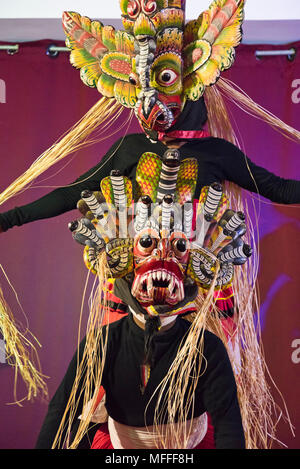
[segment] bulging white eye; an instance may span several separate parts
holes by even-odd
[[[149,235],[150,234],[143,234],[139,239],[136,245],[136,247],[135,251],[137,256],[146,256],[151,255],[152,251],[153,251],[157,244],[157,240]]]
[[[162,71],[161,71],[158,76],[158,82],[163,85],[169,86],[171,85],[177,80],[178,76],[178,75],[174,70],[170,69],[166,69]]]
[[[177,255],[182,256],[185,254],[188,249],[187,242],[184,238],[178,238],[180,239],[175,239],[172,244],[174,250]]]
[[[132,84],[134,86],[138,86],[139,84],[139,79],[137,75],[138,74],[132,73],[129,76],[129,80],[130,84]]]
[[[182,259],[186,257],[188,255],[189,251],[189,243],[187,239],[182,237],[174,237],[171,241],[172,248],[175,255],[178,259]]]
[[[140,238],[139,243],[141,247],[145,249],[153,247],[154,241],[149,235],[144,235],[144,236]]]
[[[177,240],[176,239],[175,245],[178,251],[182,253],[186,252],[187,248],[187,243],[185,239],[181,238]]]

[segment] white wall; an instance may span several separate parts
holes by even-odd
[[[123,29],[120,17],[119,0],[48,0],[0,0],[0,41],[16,43],[42,39],[61,40],[65,39],[61,24],[62,12],[66,10],[76,11],[93,19],[100,19],[105,24],[111,24],[117,29]],[[300,40],[300,0],[246,0],[246,16],[243,31],[243,42],[249,44],[286,44]],[[187,19],[195,18],[208,7],[211,0],[187,0]]]
[[[0,0],[0,18],[60,18],[62,11],[66,10],[77,11],[82,14],[94,18],[119,18],[120,14],[119,4],[119,0],[111,0],[108,2],[105,0],[52,0],[48,1],[40,0],[16,0],[10,1],[4,0]],[[275,20],[300,19],[300,0],[247,0],[246,5],[246,20]],[[204,10],[208,7],[210,0],[187,0],[187,19],[195,18]]]

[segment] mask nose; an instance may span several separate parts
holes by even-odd
[[[135,109],[136,117],[141,121],[142,125],[149,129],[155,129],[155,125],[159,124],[161,130],[161,127],[168,129],[172,124],[174,120],[174,116],[172,110],[170,109],[161,101],[160,96],[156,90],[152,88],[148,88],[139,94]]]
[[[149,118],[150,114],[157,102],[158,96],[158,94],[156,90],[152,88],[148,88],[142,92],[143,96],[141,98],[141,108],[144,118],[147,119]]]
[[[164,239],[160,239],[157,246],[155,254],[158,258],[162,260],[166,260],[170,255],[170,251],[171,252],[169,240],[166,238],[162,238]]]

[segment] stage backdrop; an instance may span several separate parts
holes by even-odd
[[[73,241],[66,224],[78,216],[76,211],[47,220],[43,220],[10,230],[0,236],[1,264],[16,291],[28,321],[29,328],[43,346],[38,351],[43,372],[47,377],[50,398],[55,391],[75,350],[83,289],[87,273],[82,261],[82,249]],[[0,191],[4,190],[15,178],[25,171],[35,159],[78,120],[99,98],[97,91],[88,88],[80,82],[79,73],[69,63],[68,54],[62,52],[55,58],[46,55],[47,46],[53,41],[44,41],[22,44],[19,51],[15,56],[0,51]],[[262,317],[262,333],[267,361],[271,375],[286,401],[291,418],[296,428],[294,438],[286,424],[280,424],[278,436],[289,448],[300,448],[299,374],[300,366],[299,279],[299,207],[272,204],[263,198],[253,197],[253,201],[259,215],[260,249],[259,279]],[[285,56],[270,57],[259,60],[255,57],[255,50],[270,50],[270,46],[242,46],[238,50],[236,64],[226,75],[238,84],[255,100],[294,127],[300,129],[300,52],[292,62]],[[247,154],[254,162],[283,177],[299,179],[299,147],[281,136],[262,123],[246,115],[236,108],[232,108],[232,116],[236,123],[240,139]],[[7,405],[14,401],[14,370],[4,363],[0,367],[1,390],[0,395],[0,449],[33,448],[48,405],[38,400],[34,404],[23,400],[22,405]],[[1,212],[33,201],[54,188],[69,183],[98,162],[109,147],[125,130],[119,130],[122,119],[115,126],[116,134],[99,144],[78,152],[72,158],[53,168],[27,191],[0,207]],[[26,319],[17,304],[13,292],[1,272],[1,286],[19,321],[26,326]],[[24,396],[24,389],[19,379],[16,396],[20,399]],[[129,131],[140,131],[134,119]],[[300,51],[299,43],[275,48],[294,47]],[[282,403],[277,393],[278,403]]]

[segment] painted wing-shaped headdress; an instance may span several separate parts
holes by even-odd
[[[235,48],[240,44],[242,37],[242,30],[241,26],[244,18],[244,1],[232,0],[215,0],[210,6],[208,10],[202,13],[197,20],[188,22],[184,31],[184,88],[185,94],[188,99],[195,100],[199,99],[205,91],[205,87],[213,85],[219,77],[221,72],[231,67],[234,61],[235,55]]]
[[[104,26],[98,21],[93,21],[74,12],[65,12],[63,16],[63,26],[67,37],[66,44],[71,50],[70,59],[73,66],[79,69],[81,78],[86,85],[97,88],[103,96],[115,99],[124,106],[135,109],[137,116],[147,126],[153,128],[159,109],[154,108],[151,116],[151,107],[148,102],[152,103],[152,108],[157,100],[163,116],[156,123],[168,128],[181,111],[186,99],[197,101],[203,94],[206,87],[214,84],[222,71],[229,68],[234,61],[235,49],[242,39],[241,26],[243,20],[244,0],[214,0],[208,9],[201,14],[198,19],[185,24],[185,1],[181,0],[148,1],[144,0],[120,0],[124,31],[116,31],[112,26]],[[142,104],[143,115],[140,108]]]

